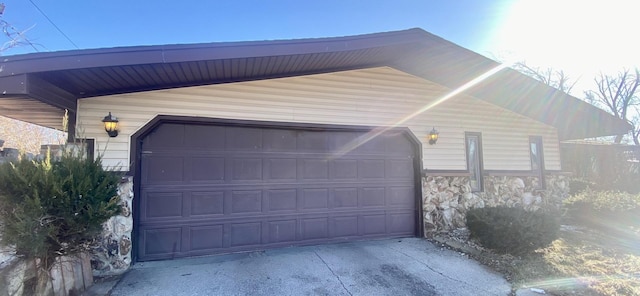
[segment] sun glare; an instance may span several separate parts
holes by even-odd
[[[464,92],[481,82],[494,75],[505,68],[506,68],[512,65],[508,63],[503,63],[496,66],[454,89],[412,113],[387,126],[374,129],[361,137],[348,143],[339,149],[332,157],[333,158],[339,157],[355,149],[359,146],[373,139],[392,128],[400,126],[406,122],[419,115]]]
[[[606,73],[619,71],[622,67],[634,67],[640,65],[640,42],[636,41],[635,26],[637,10],[640,6],[640,2],[619,0],[599,1],[583,1],[565,0],[561,1],[545,0],[514,0],[505,11],[502,21],[497,23],[493,38],[494,42],[490,47],[500,56],[506,55],[511,59],[525,61],[534,66],[550,67],[586,77],[591,80],[592,75],[602,71]]]

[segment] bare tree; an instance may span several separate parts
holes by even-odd
[[[5,7],[4,3],[0,3],[0,28],[2,32],[8,39],[7,41],[3,43],[0,47],[0,53],[12,48],[20,46],[29,46],[37,52],[39,51],[35,44],[28,39],[26,35],[27,32],[35,26],[32,26],[24,30],[20,30],[16,28],[4,19],[4,13]]]
[[[595,105],[603,108],[615,116],[630,123],[633,127],[629,135],[636,146],[640,144],[640,71],[637,67],[635,70],[624,69],[615,75],[607,75],[600,73],[598,77],[594,78],[598,90],[585,91],[585,100]],[[621,143],[625,135],[618,135],[615,139],[615,143]]]
[[[562,91],[568,94],[571,92],[577,81],[573,81],[564,71],[551,68],[547,68],[533,67],[526,64],[527,63],[523,61],[513,64],[512,68],[521,72],[538,80],[543,83]]]
[[[40,145],[48,143],[52,143],[59,144],[63,143],[66,137],[64,132],[36,125],[2,116],[0,116],[0,138],[6,148],[16,148],[24,152],[28,152],[36,154],[40,153]],[[4,13],[5,7],[4,3],[0,3],[0,29],[2,33],[8,40],[0,45],[0,54],[11,48],[22,46],[29,46],[37,52],[38,50],[35,43],[31,42],[26,36],[26,32],[30,30],[33,26],[25,30],[20,30],[16,28],[4,19]]]

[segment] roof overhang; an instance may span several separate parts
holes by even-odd
[[[76,99],[106,95],[191,86],[278,78],[384,66],[388,66],[454,89],[498,65],[495,61],[468,50],[420,29],[342,37],[272,41],[146,46],[39,53],[4,57],[0,65],[0,90],[4,94],[0,100],[22,98],[40,101],[56,108],[75,111]],[[465,93],[555,127],[562,139],[583,138],[625,133],[631,128],[628,124],[599,109],[510,69],[505,69]],[[33,118],[29,122],[51,126]],[[0,109],[0,114],[13,117]],[[31,117],[25,110],[23,118]]]

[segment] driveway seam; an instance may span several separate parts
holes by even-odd
[[[455,278],[453,278],[441,272],[436,270],[424,262],[406,253],[394,248],[389,246],[388,248],[389,248],[412,259],[420,263],[430,270],[444,277],[456,282],[463,284],[472,288],[480,290],[486,293],[490,293],[492,292],[488,291],[464,281],[459,280]]]
[[[345,285],[341,280],[339,277],[333,270],[325,261],[317,252],[315,249],[314,252],[316,255],[324,264],[330,271],[334,276],[340,283],[345,291],[351,296],[353,296],[351,292],[347,289]]]

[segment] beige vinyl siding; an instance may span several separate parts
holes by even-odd
[[[530,170],[530,163],[528,143],[529,136],[538,135],[543,137],[546,169],[560,170],[559,150],[556,129],[539,122],[468,96],[460,95],[442,103],[412,118],[406,117],[446,94],[447,88],[387,67],[377,68],[277,79],[161,90],[81,99],[78,105],[78,128],[84,137],[96,139],[96,152],[102,154],[105,165],[127,167],[129,163],[130,136],[158,115],[196,116],[233,119],[375,126],[407,126],[422,142],[424,168],[436,170],[466,170],[464,135],[466,131],[482,133],[485,170]],[[118,137],[108,139],[100,121],[110,110],[120,121],[120,133]],[[437,145],[429,145],[425,140],[428,133],[434,127],[441,133]]]

